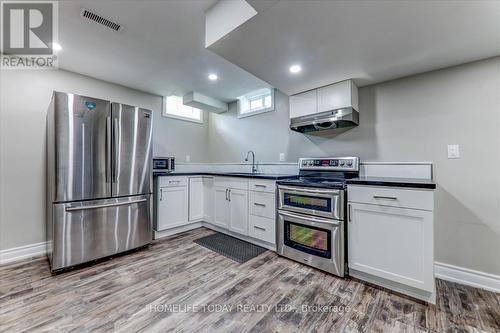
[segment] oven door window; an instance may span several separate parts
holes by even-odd
[[[285,219],[284,224],[284,244],[297,250],[313,255],[331,259],[332,254],[331,243],[331,230],[324,229],[287,221]]]
[[[289,193],[285,192],[283,196],[283,201],[284,205],[297,208],[315,210],[317,211],[328,212],[328,213],[332,211],[332,198],[330,197],[308,196],[308,195]]]

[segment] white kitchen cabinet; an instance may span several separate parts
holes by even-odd
[[[271,244],[275,244],[276,240],[276,230],[275,228],[276,220],[259,216],[249,215],[249,236],[253,238],[261,240]]]
[[[243,235],[248,235],[248,190],[233,189],[229,189],[228,198],[229,196],[230,210],[230,217],[229,230],[236,232]]]
[[[230,202],[228,198],[229,189],[222,187],[215,187],[214,192],[214,213],[213,224],[222,228],[227,229],[229,228],[229,226],[231,215]]]
[[[172,186],[170,187],[160,187],[158,191],[157,224],[157,231],[160,231],[188,224],[188,186]]]
[[[195,222],[200,221],[204,219],[204,206],[205,208],[204,201],[205,198],[204,193],[204,186],[202,177],[194,177],[196,178],[191,177],[189,180],[189,222]]]
[[[317,91],[316,89],[309,91],[290,96],[289,101],[290,118],[300,117],[313,114],[317,112]]]
[[[214,190],[214,177],[205,177],[205,175],[202,179],[204,191],[204,210],[203,214],[204,214],[203,220],[206,222],[213,222],[214,214],[215,195]]]
[[[348,80],[340,82],[334,84],[323,87],[317,89],[317,112],[321,112],[334,110],[348,107],[352,107],[356,110],[359,110],[358,101],[358,92],[357,88],[351,80]]]
[[[350,275],[384,287],[422,299],[432,303],[435,301],[434,264],[433,206],[429,206],[429,202],[433,202],[433,191],[427,190],[388,188],[372,186],[354,186],[348,185],[348,263]],[[397,207],[398,203],[415,208]]]

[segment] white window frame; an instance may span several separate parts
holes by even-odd
[[[167,97],[163,97],[163,99],[162,116],[179,120],[202,124],[204,123],[204,111],[200,109],[200,119],[193,118],[189,117],[185,117],[178,115],[167,113],[167,98],[170,97],[170,96]],[[182,99],[183,98],[179,96],[175,96],[177,97]]]
[[[264,93],[256,93],[258,94],[251,93],[238,97],[237,104],[237,118],[243,118],[269,112],[275,111],[275,88],[270,88],[270,94]],[[242,113],[242,104],[250,104],[250,101],[260,98],[262,99],[262,104],[265,105],[264,100],[267,95],[271,96],[271,107],[264,107],[257,109],[248,112]]]

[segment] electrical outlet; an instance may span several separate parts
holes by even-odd
[[[447,153],[448,159],[456,159],[460,158],[460,148],[458,144],[455,144],[451,145],[447,145]]]
[[[185,161],[188,162],[192,161],[191,160],[191,159],[190,155],[186,155],[185,157]]]
[[[285,153],[280,153],[279,156],[279,160],[280,162],[284,162],[285,160]]]

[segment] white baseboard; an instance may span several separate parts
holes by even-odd
[[[488,290],[500,293],[500,276],[483,272],[447,264],[438,262],[435,262],[435,277],[445,280]]]
[[[42,242],[19,247],[13,248],[8,249],[0,251],[0,264],[4,264],[13,262],[37,256],[41,256],[46,254],[47,242]]]

